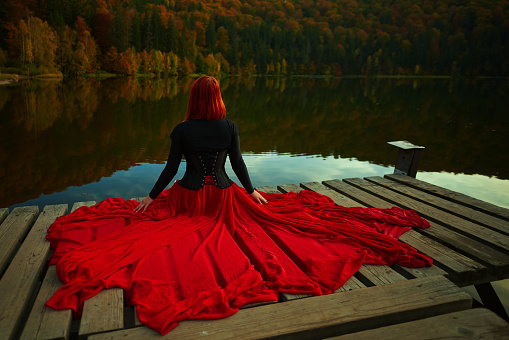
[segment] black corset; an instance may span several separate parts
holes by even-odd
[[[206,184],[213,184],[222,189],[226,188],[232,185],[233,182],[228,178],[224,167],[227,155],[227,150],[210,150],[205,152],[195,153],[185,155],[186,161],[186,171],[182,179],[178,182],[182,187],[193,190],[197,190],[201,188]]]

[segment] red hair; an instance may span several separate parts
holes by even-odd
[[[226,114],[226,109],[222,99],[218,82],[215,78],[208,76],[202,76],[196,80],[191,89],[185,121],[196,119],[200,119],[213,121],[225,118]]]

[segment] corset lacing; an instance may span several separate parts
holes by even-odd
[[[202,153],[198,155],[198,157],[201,163],[202,168],[204,172],[204,176],[202,181],[202,185],[208,184],[212,184],[217,185],[216,171],[215,172],[218,155],[218,151],[211,151],[213,152]]]
[[[228,177],[225,171],[224,167],[228,150],[209,150],[207,151],[186,154],[186,172],[179,184],[185,188],[193,190],[197,190],[201,188],[206,184],[212,184],[223,189],[231,186],[233,182]]]
[[[205,176],[204,181],[204,185],[208,185],[210,184],[215,185],[215,182],[213,176],[209,175],[207,176]]]

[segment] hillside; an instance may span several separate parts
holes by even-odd
[[[194,73],[272,74],[379,75],[424,75],[509,76],[509,0],[446,0],[442,1],[378,0],[318,0],[246,1],[230,0],[186,1],[164,0],[4,0],[5,4],[0,7],[0,37],[6,37],[0,44],[0,65],[21,67],[36,73],[60,72],[73,75],[102,71],[131,75],[139,73],[176,75]]]

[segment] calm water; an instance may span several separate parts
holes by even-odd
[[[427,147],[423,152],[417,178],[509,208],[509,84],[507,80],[391,79],[231,78],[220,81],[229,118],[237,122],[241,130],[241,144],[254,186],[264,186],[355,177],[377,176],[392,173],[397,152],[387,141],[406,140]],[[140,197],[148,193],[164,165],[170,145],[169,133],[184,117],[192,79],[185,78],[176,80],[142,79],[81,80],[73,82],[44,81],[23,83],[0,87],[0,207],[57,204],[88,200],[99,201],[108,197]],[[183,162],[176,178],[181,178],[186,166]],[[509,294],[507,288],[498,288],[502,294]]]
[[[454,81],[447,79],[327,79],[305,78],[230,78],[221,81],[222,90],[229,117],[237,122],[241,129],[241,144],[254,186],[263,186],[352,177],[381,176],[392,172],[397,152],[387,141],[406,140],[427,147],[423,152],[417,178],[509,208],[509,120],[506,109],[509,105],[509,84],[507,80]],[[184,117],[192,79],[185,78],[176,80],[144,79],[83,80],[65,83],[53,81],[33,82],[0,87],[0,163],[0,206],[39,205],[101,199],[113,196],[127,198],[145,196],[162,169],[170,144],[169,133]],[[183,174],[185,167],[183,162],[177,178]]]

